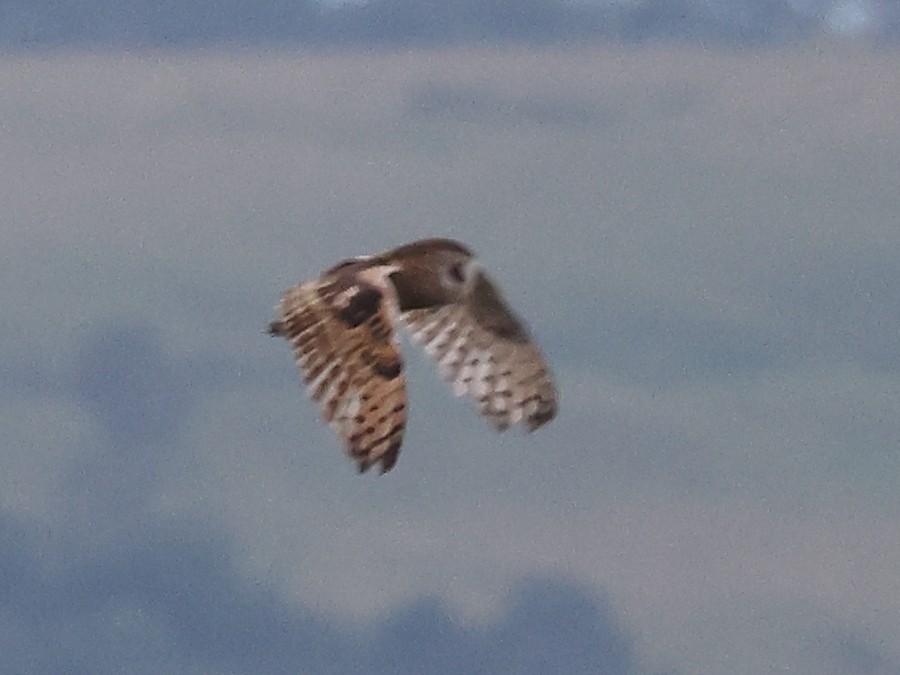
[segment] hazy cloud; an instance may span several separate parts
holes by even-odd
[[[111,435],[112,447],[137,449],[149,443],[170,443],[180,434],[191,412],[192,391],[200,386],[190,381],[190,373],[172,363],[163,350],[153,326],[111,322],[108,326],[87,337],[74,366],[72,386],[75,394],[94,410],[101,422]]]
[[[628,635],[607,604],[577,585],[556,578],[534,578],[509,590],[509,609],[491,627],[462,626],[436,601],[422,600],[373,623],[345,624],[302,605],[288,604],[269,589],[252,583],[235,571],[228,541],[207,528],[155,524],[143,530],[136,541],[112,554],[48,572],[42,562],[49,552],[35,541],[32,524],[1,517],[0,534],[4,545],[0,560],[0,612],[3,616],[3,672],[66,673],[165,672],[278,673],[398,673],[544,673],[562,668],[568,672],[626,675],[637,672]]]
[[[834,651],[834,658],[835,672],[856,673],[878,675],[897,675],[900,671],[900,661],[893,658],[881,650],[873,646],[870,641],[854,636],[849,636],[842,638],[835,638],[830,645]]]
[[[303,659],[345,671],[425,667],[425,643],[457,672],[603,663],[613,672],[722,672],[750,675],[775,667],[817,673],[896,670],[900,549],[896,498],[899,388],[896,365],[900,127],[894,58],[886,51],[808,47],[727,54],[662,44],[650,49],[454,49],[356,54],[313,52],[19,56],[0,63],[6,152],[0,153],[5,309],[0,412],[5,444],[0,481],[2,603],[0,649],[29,672],[150,672],[280,671]],[[389,477],[358,477],[302,392],[288,346],[263,334],[280,292],[340,259],[431,234],[461,238],[474,247],[548,352],[564,400],[559,419],[538,433],[494,435],[440,382],[425,355],[406,346],[412,410],[401,463]]]
[[[503,96],[487,90],[440,83],[429,83],[415,87],[408,95],[408,108],[410,115],[456,123],[475,124],[490,124],[507,127],[523,124],[568,126],[572,125],[584,127],[594,122],[597,114],[595,106],[587,102],[554,98]]]

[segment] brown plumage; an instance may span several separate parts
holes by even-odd
[[[402,359],[398,351],[394,327],[397,317],[409,327],[413,338],[437,361],[440,375],[451,382],[456,395],[468,394],[476,400],[480,411],[499,431],[520,421],[531,431],[554,418],[557,408],[557,393],[544,359],[520,320],[514,315],[468,249],[454,240],[431,239],[411,243],[380,255],[345,261],[326,271],[320,278],[288,290],[282,297],[278,319],[270,325],[269,333],[285,337],[291,344],[311,397],[320,404],[322,416],[334,427],[362,472],[378,462],[383,474],[396,464],[405,426],[407,404]]]

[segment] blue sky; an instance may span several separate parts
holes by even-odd
[[[502,44],[310,49],[298,45],[176,50],[133,44],[9,51],[0,63],[3,313],[0,418],[6,441],[0,460],[0,673],[579,672],[629,674],[900,673],[900,510],[897,505],[900,299],[898,56],[888,39],[837,41],[821,30],[824,3],[776,7],[800,17],[801,36],[749,51],[726,30],[716,48],[694,40],[565,44],[527,36]],[[554,367],[563,400],[559,418],[533,435],[494,433],[440,381],[425,356],[406,343],[412,406],[404,451],[392,474],[359,476],[304,395],[286,345],[263,334],[281,291],[344,258],[434,234],[470,243],[537,337]]]
[[[780,44],[822,33],[850,39],[865,37],[895,41],[900,25],[900,10],[889,0],[571,0],[459,0],[449,3],[432,0],[328,0],[271,0],[265,3],[252,0],[187,0],[177,3],[153,3],[136,0],[109,2],[74,0],[67,2],[9,0],[0,7],[0,47],[10,50],[72,46],[106,48],[283,45],[302,45],[315,48],[356,47],[363,45],[410,45],[512,42],[531,44],[582,42],[639,43],[680,40],[723,46]]]

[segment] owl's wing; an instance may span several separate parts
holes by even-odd
[[[385,284],[353,273],[307,283],[288,290],[282,298],[278,320],[269,327],[270,334],[283,336],[291,343],[297,363],[304,377],[310,397],[320,404],[322,417],[332,426],[343,440],[347,454],[356,461],[361,473],[378,462],[382,473],[389,471],[397,461],[406,420],[406,395],[402,361],[395,344],[391,302]]]
[[[511,425],[523,421],[530,432],[553,419],[557,410],[557,393],[544,358],[521,322],[506,305],[497,289],[487,276],[479,271],[471,294],[461,302],[408,310],[400,314],[415,340],[437,362],[440,376],[451,383],[456,396],[467,394],[476,400],[481,413],[500,431]]]

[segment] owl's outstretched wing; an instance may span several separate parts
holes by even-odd
[[[440,375],[451,384],[456,395],[467,394],[476,400],[481,413],[500,431],[523,420],[528,430],[534,430],[552,419],[557,412],[557,392],[542,354],[523,325],[505,303],[496,287],[484,273],[478,271],[471,292],[457,302],[403,311],[401,317],[413,337],[437,363]]]
[[[371,270],[355,271],[351,269],[288,290],[282,297],[278,319],[269,328],[270,334],[283,336],[291,343],[297,363],[304,377],[310,397],[320,404],[321,413],[343,440],[347,454],[356,461],[361,473],[378,462],[382,473],[389,471],[397,461],[406,421],[407,403],[402,359],[395,345],[392,302],[382,274]]]

